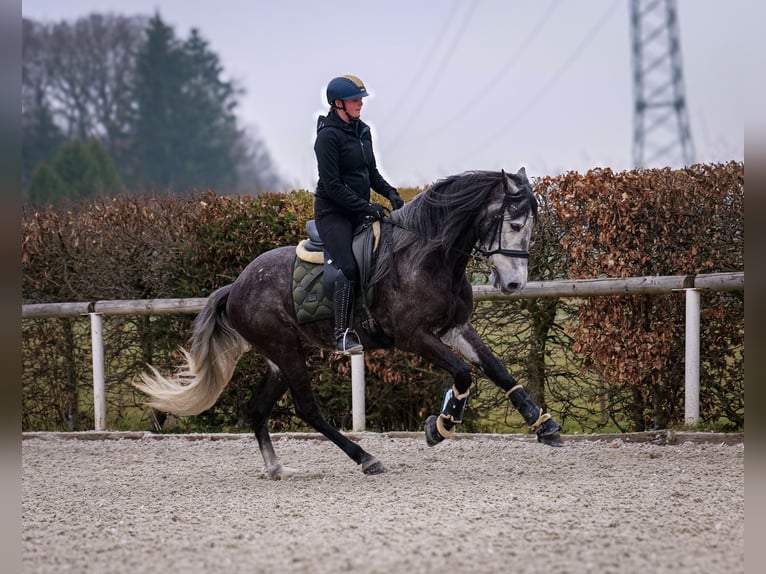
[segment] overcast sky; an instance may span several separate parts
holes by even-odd
[[[317,179],[313,145],[317,115],[326,112],[324,88],[334,75],[359,75],[372,95],[365,100],[362,118],[373,126],[375,151],[380,169],[394,187],[420,186],[447,175],[473,169],[517,169],[523,165],[532,177],[603,167],[621,170],[632,169],[633,100],[628,0],[358,0],[351,2],[300,0],[22,0],[22,16],[44,21],[73,20],[93,12],[150,15],[156,11],[184,39],[195,26],[218,55],[228,77],[246,89],[238,113],[243,125],[255,129],[268,148],[279,174],[290,186],[313,190]],[[685,88],[696,162],[744,161],[746,34],[742,34],[745,0],[677,0]]]

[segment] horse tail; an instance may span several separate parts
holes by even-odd
[[[249,345],[229,323],[225,311],[231,285],[227,285],[211,294],[194,322],[190,350],[180,348],[186,362],[170,377],[163,377],[157,369],[149,365],[153,375],[141,373],[142,383],[134,383],[135,387],[151,397],[147,405],[161,411],[181,415],[194,415],[209,409],[216,401],[231,378],[239,358],[249,349]]]

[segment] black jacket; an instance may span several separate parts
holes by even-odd
[[[330,213],[340,213],[354,219],[364,212],[369,204],[371,188],[381,195],[390,199],[394,196],[398,197],[397,191],[382,177],[377,168],[372,146],[372,141],[369,126],[360,120],[347,124],[333,112],[325,116],[319,116],[317,124],[317,135],[314,146],[318,167],[319,178],[315,194],[315,217]]]

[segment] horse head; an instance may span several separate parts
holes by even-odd
[[[511,293],[522,289],[527,283],[529,249],[533,228],[537,213],[537,202],[523,167],[515,174],[507,174],[501,171],[502,185],[487,204],[480,239],[479,251],[487,257],[491,270],[490,282],[504,293]]]

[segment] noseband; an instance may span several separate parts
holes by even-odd
[[[502,204],[498,212],[493,218],[490,228],[487,234],[487,238],[492,240],[487,244],[493,245],[496,238],[498,249],[490,250],[479,247],[475,249],[485,257],[489,257],[498,254],[509,257],[529,259],[529,252],[525,250],[504,249],[502,246],[502,224],[507,212],[511,219],[521,212],[525,203],[521,193],[512,194],[508,187],[507,177],[503,169],[502,173],[504,192],[505,192]],[[482,244],[487,245],[486,240]],[[517,207],[520,202],[521,208]]]

